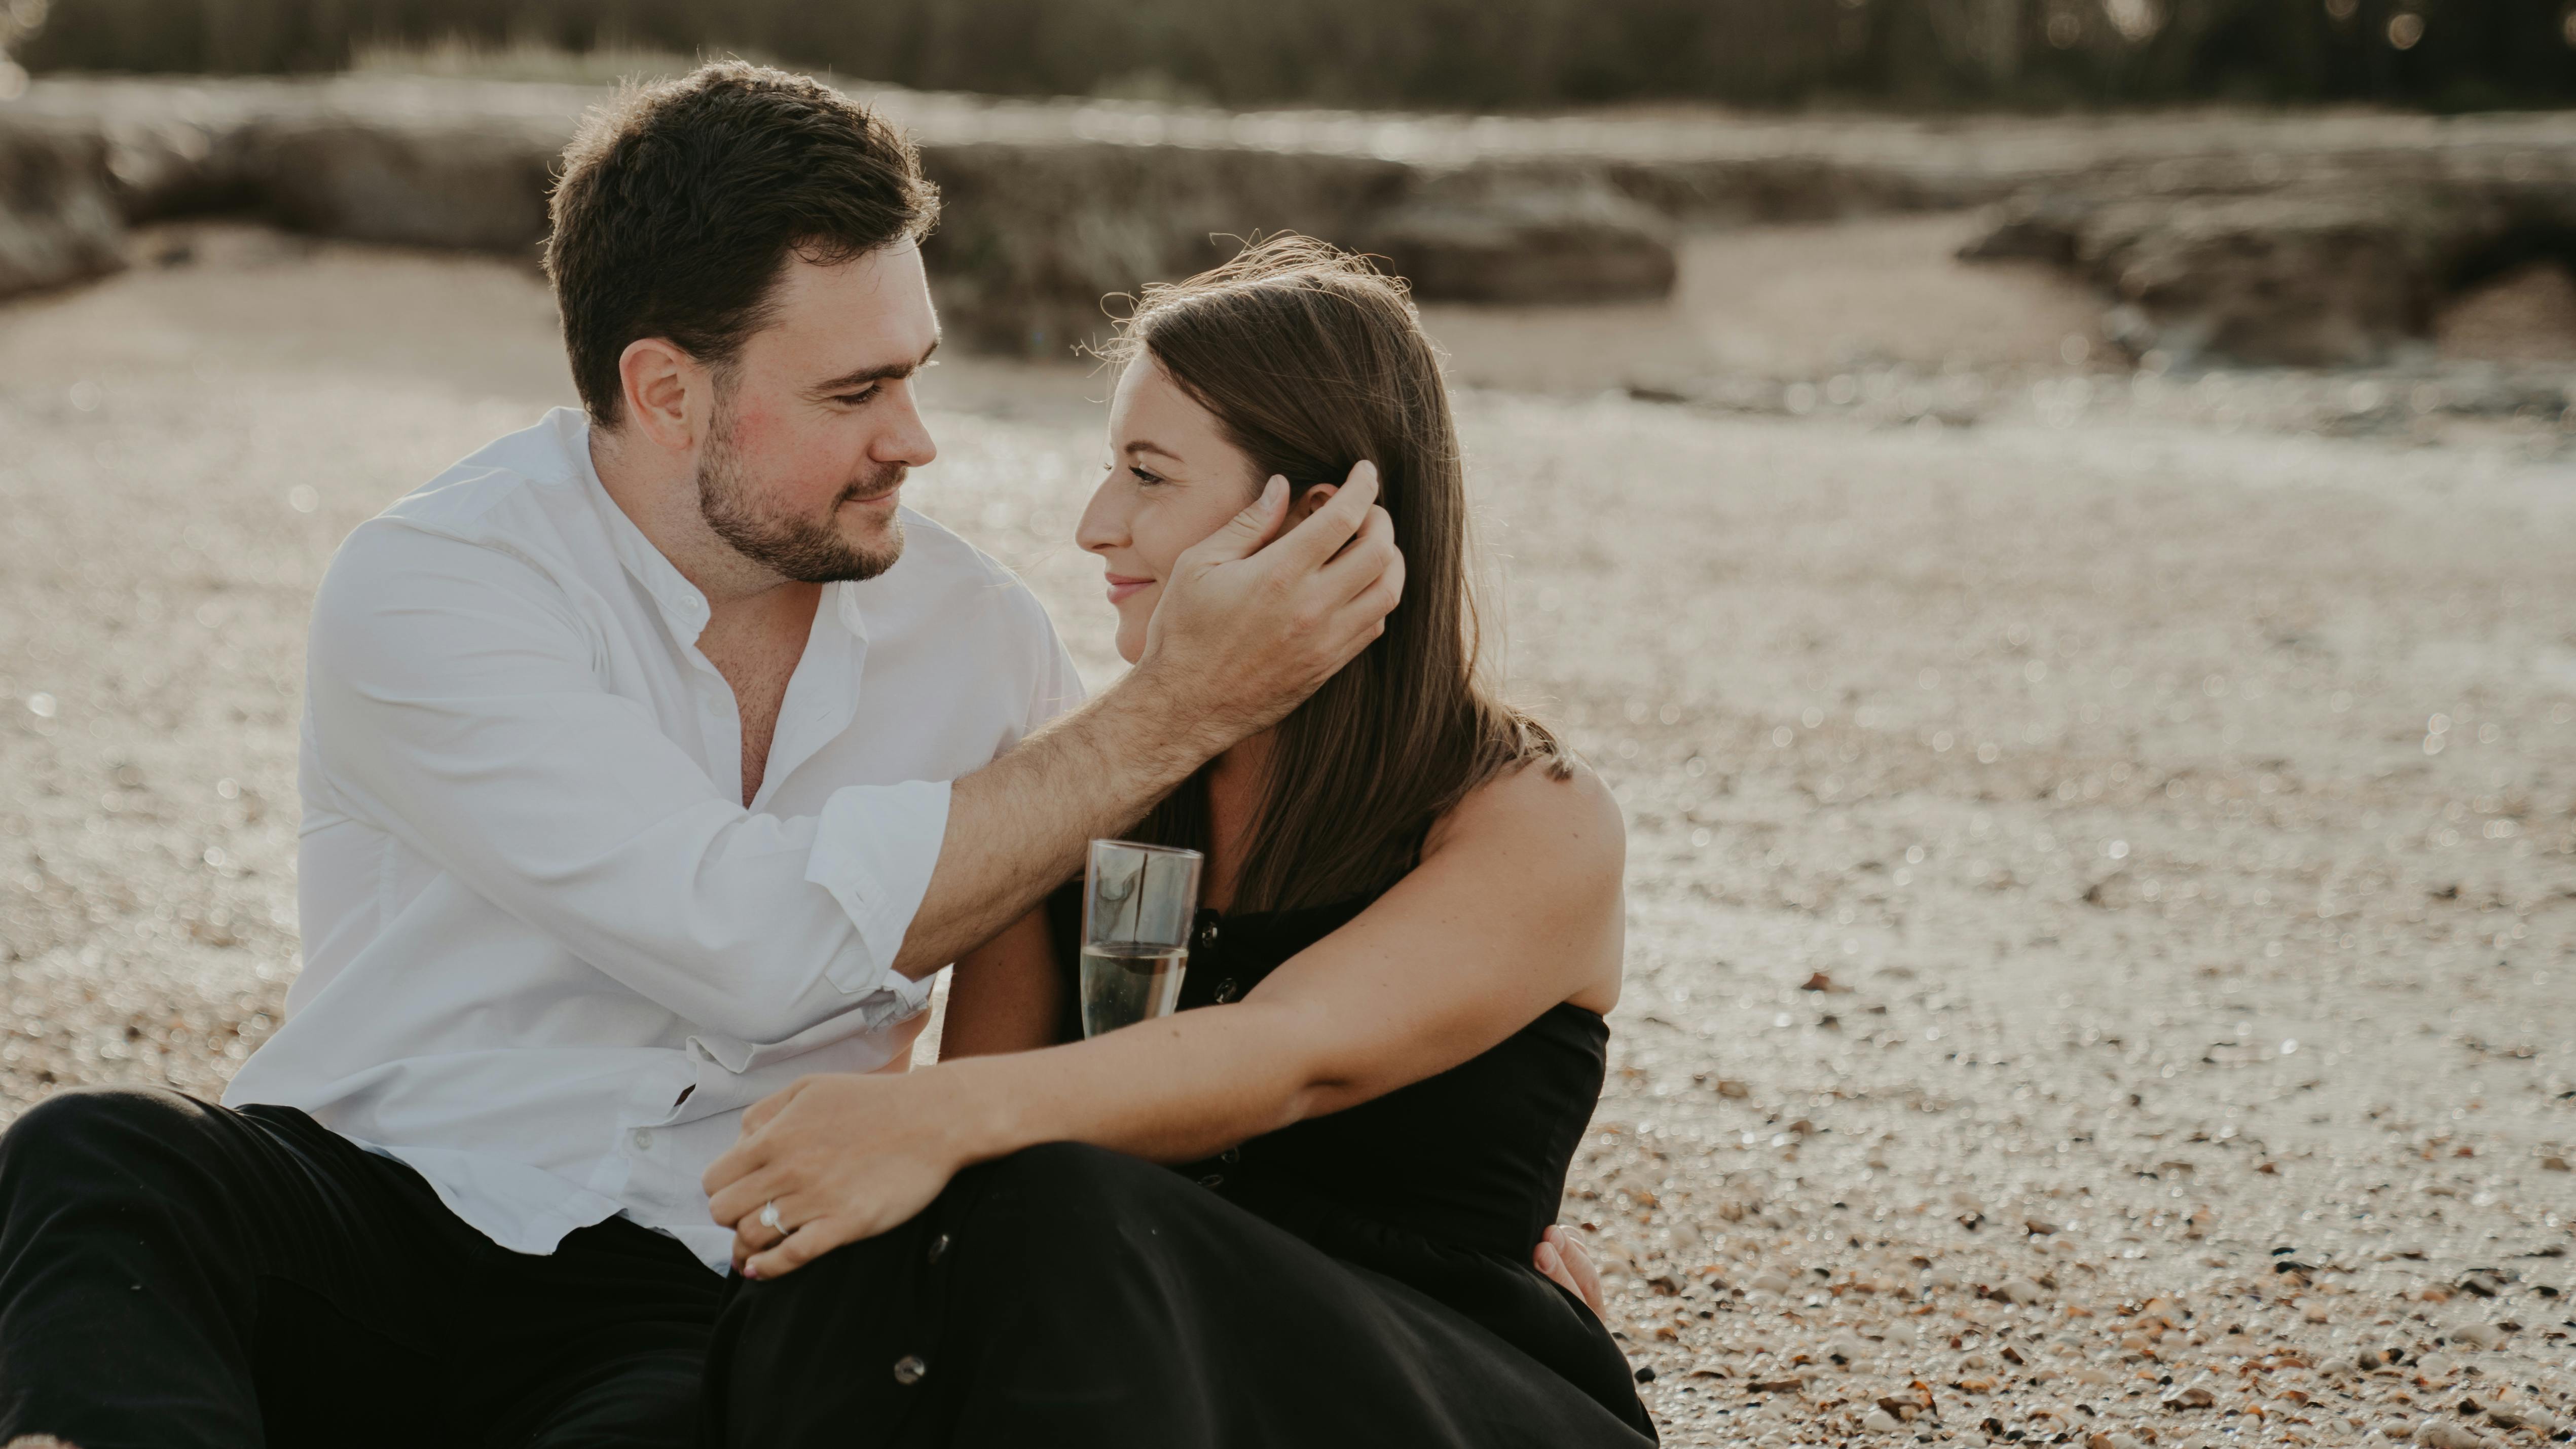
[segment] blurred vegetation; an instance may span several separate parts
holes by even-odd
[[[163,72],[287,72],[341,69],[370,46],[463,43],[511,52],[734,51],[906,86],[1008,94],[1101,95],[1217,103],[1502,108],[1674,100],[1764,105],[1864,104],[1912,107],[2354,101],[2459,109],[2576,101],[2576,0],[50,0],[0,0],[0,24],[29,68]]]

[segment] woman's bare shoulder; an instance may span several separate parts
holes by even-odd
[[[1499,849],[1553,873],[1566,873],[1570,881],[1605,878],[1615,882],[1624,871],[1625,826],[1623,814],[1611,791],[1588,766],[1569,757],[1537,757],[1513,766],[1474,788],[1435,824],[1426,841],[1425,856],[1464,846]]]
[[[1625,825],[1616,797],[1587,766],[1563,757],[1528,761],[1476,787],[1438,823],[1425,844],[1425,862],[1444,856],[1466,866],[1479,891],[1492,891],[1501,914],[1520,920],[1548,936],[1578,944],[1561,956],[1568,1002],[1605,1016],[1617,1003],[1623,973]]]

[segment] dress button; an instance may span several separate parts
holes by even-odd
[[[1213,1189],[1222,1185],[1226,1178],[1221,1174],[1209,1174],[1198,1179],[1199,1185],[1205,1188]]]
[[[1196,945],[1198,949],[1208,949],[1213,947],[1219,937],[1219,924],[1212,919],[1205,922],[1198,928]]]
[[[1220,1160],[1228,1164],[1238,1163],[1241,1159],[1241,1151],[1239,1147],[1231,1147],[1223,1151],[1220,1155]]]
[[[895,1362],[892,1369],[893,1376],[898,1384],[906,1386],[917,1384],[927,1373],[927,1364],[919,1355],[906,1355]]]
[[[951,1236],[943,1232],[935,1236],[928,1247],[927,1260],[936,1264],[951,1244]]]
[[[1219,982],[1213,993],[1213,1000],[1218,1004],[1230,1003],[1237,994],[1237,984],[1231,977]]]

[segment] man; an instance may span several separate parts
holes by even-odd
[[[1009,924],[1203,761],[1281,716],[1378,633],[1403,574],[1365,479],[1266,548],[1285,503],[1275,492],[1185,561],[1137,668],[1087,705],[1040,609],[1009,574],[898,502],[909,471],[934,459],[911,389],[939,339],[916,245],[937,209],[906,142],[812,81],[728,63],[628,95],[589,121],[567,155],[547,257],[584,413],[558,412],[470,457],[351,535],[315,602],[301,762],[303,968],[284,1028],[243,1067],[221,1108],[153,1091],[66,1092],[29,1111],[0,1141],[0,1438],[49,1433],[91,1449],[274,1445],[616,1445],[685,1443],[730,1234],[709,1220],[699,1174],[733,1140],[739,1109],[806,1073],[900,1063],[938,969]]]

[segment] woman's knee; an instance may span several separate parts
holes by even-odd
[[[1126,1154],[1072,1142],[1036,1146],[981,1165],[959,1180],[965,1211],[950,1218],[962,1242],[969,1234],[989,1244],[997,1235],[1015,1240],[1024,1251],[1042,1257],[1098,1255],[1143,1223],[1166,1220],[1180,1209],[1176,1202],[1200,1191],[1166,1168]]]
[[[1103,1198],[1122,1198],[1161,1187],[1173,1175],[1166,1169],[1121,1152],[1075,1142],[1055,1142],[1030,1147],[970,1169],[987,1191],[1002,1190],[1051,1198],[1068,1206]]]
[[[1133,1224],[1153,1215],[1147,1201],[1162,1191],[1197,1191],[1167,1170],[1126,1154],[1075,1143],[1039,1145],[965,1169],[924,1213],[883,1235],[840,1246],[778,1280],[742,1285],[735,1302],[770,1319],[787,1303],[839,1302],[874,1305],[908,1299],[915,1274],[935,1264],[970,1262],[987,1269],[1002,1264],[1087,1260]]]

